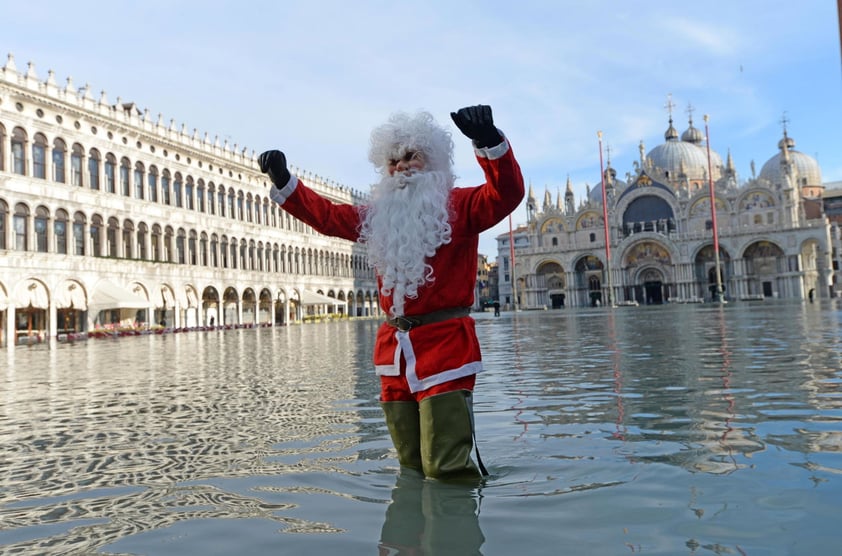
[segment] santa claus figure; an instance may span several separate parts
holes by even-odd
[[[481,353],[470,312],[473,302],[479,234],[498,223],[517,207],[525,194],[522,174],[506,137],[494,126],[491,107],[478,104],[450,114],[458,129],[473,141],[476,158],[485,175],[485,184],[456,189],[452,166],[452,136],[426,112],[415,114],[398,113],[372,132],[369,158],[381,175],[366,205],[335,204],[317,194],[289,172],[283,152],[274,150],[259,155],[260,168],[274,183],[270,196],[289,213],[324,234],[361,242],[377,275],[380,305],[387,317],[377,332],[373,366],[381,381],[381,404],[401,467],[417,470],[429,478],[456,479],[480,477],[480,471],[471,458],[473,439],[472,394],[477,373],[482,370]]]

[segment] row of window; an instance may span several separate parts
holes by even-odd
[[[254,195],[225,186],[187,176],[138,161],[133,164],[128,157],[118,157],[109,152],[103,156],[98,149],[92,148],[87,151],[77,142],[69,150],[69,165],[67,143],[61,138],[55,138],[50,146],[44,133],[36,132],[31,142],[31,165],[27,155],[28,135],[22,127],[15,127],[10,136],[11,173],[29,177],[52,181],[166,205],[237,220],[300,232],[313,232],[310,228],[281,210],[266,196]],[[6,170],[3,157],[6,138],[4,126],[0,122],[0,171]]]
[[[149,226],[142,221],[136,225],[130,220],[120,221],[115,216],[105,220],[97,214],[89,221],[84,213],[76,212],[71,220],[68,212],[60,208],[52,218],[47,207],[39,206],[31,215],[28,205],[18,202],[11,216],[7,203],[0,198],[0,249],[130,259],[202,266],[215,268],[251,270],[265,272],[373,279],[373,271],[368,267],[364,255],[355,255],[302,248],[260,241],[240,239],[222,234],[200,232],[156,224]],[[6,238],[10,216],[12,238]]]

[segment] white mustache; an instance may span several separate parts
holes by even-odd
[[[417,171],[407,171],[407,172],[396,174],[387,178],[384,178],[383,183],[387,188],[389,190],[404,189],[408,186],[415,185],[419,182],[423,174]]]

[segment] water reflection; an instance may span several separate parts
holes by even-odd
[[[457,484],[449,484],[428,480],[416,473],[404,472],[398,477],[391,496],[391,503],[387,509],[379,544],[380,554],[411,556],[421,554],[438,555],[471,556],[481,554],[480,549],[485,539],[479,525],[478,512],[479,497],[475,489]]]
[[[369,366],[376,321],[88,341],[73,345],[19,347],[1,354],[0,443],[3,447],[0,482],[0,554],[146,554],[411,553],[508,554],[525,552],[532,554],[645,552],[652,554],[739,553],[803,553],[805,537],[813,553],[831,553],[842,471],[842,312],[836,303],[672,306],[476,315],[487,371],[479,379],[475,399],[479,447],[492,477],[480,488],[455,487],[400,474],[378,403],[378,383]]]

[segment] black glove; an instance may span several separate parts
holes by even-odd
[[[477,105],[460,109],[458,112],[452,112],[451,116],[455,124],[464,135],[473,140],[476,147],[481,148],[486,148],[496,146],[502,142],[502,137],[500,133],[494,125],[493,120],[491,107],[487,105]]]
[[[274,185],[279,188],[284,187],[289,182],[291,175],[287,168],[287,164],[285,156],[283,152],[276,150],[269,150],[259,155],[258,160],[259,166],[261,171],[267,174]]]

